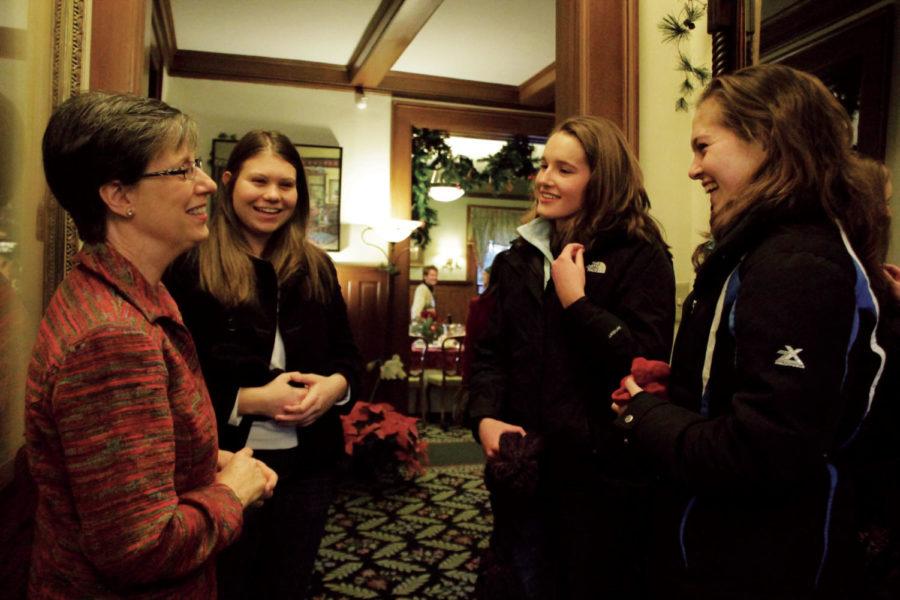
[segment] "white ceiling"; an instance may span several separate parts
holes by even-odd
[[[299,60],[346,65],[381,1],[374,0],[171,0],[177,49]],[[519,85],[555,60],[555,0],[445,0],[395,64],[392,70],[428,75],[512,85]]]

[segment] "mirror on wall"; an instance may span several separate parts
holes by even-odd
[[[428,245],[424,247],[414,243],[410,247],[410,282],[422,281],[422,266],[433,265],[439,268],[441,282],[476,282],[481,279],[480,274],[501,245],[507,245],[516,236],[515,229],[525,212],[531,205],[531,179],[523,177],[504,183],[501,190],[495,192],[490,183],[480,182],[456,200],[445,202],[429,199],[429,205],[436,213],[436,224],[430,228]],[[449,135],[444,140],[453,156],[471,159],[475,169],[483,176],[491,167],[492,157],[496,157],[509,141],[504,139]],[[543,138],[529,140],[532,146],[531,159],[537,164],[543,152]],[[487,253],[488,244],[494,253]]]

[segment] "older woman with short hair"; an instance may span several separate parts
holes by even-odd
[[[29,591],[32,597],[210,598],[215,596],[214,556],[236,538],[242,526],[242,509],[272,494],[277,477],[247,449],[232,453],[218,450],[214,415],[193,343],[173,300],[159,279],[172,259],[207,237],[206,197],[217,188],[196,159],[196,127],[186,115],[156,99],[88,92],[64,102],[52,115],[43,139],[44,172],[53,194],[72,217],[85,244],[48,307],[40,327],[29,370],[26,403],[26,435],[29,464],[39,492]]]

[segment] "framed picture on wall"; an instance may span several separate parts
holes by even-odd
[[[304,166],[310,199],[310,219],[309,238],[326,251],[340,251],[340,202],[342,155],[342,147],[295,144]],[[216,182],[220,182],[222,173],[232,150],[237,143],[236,136],[222,136],[213,140],[210,163],[212,171],[211,175]]]

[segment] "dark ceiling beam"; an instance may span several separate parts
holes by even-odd
[[[388,92],[398,98],[417,99],[522,109],[527,108],[519,103],[517,86],[506,85],[459,79],[392,71],[383,80],[378,90]]]
[[[152,7],[152,15],[151,19],[153,32],[157,45],[160,50],[163,60],[165,68],[171,67],[174,56],[177,49],[173,15],[170,0],[153,0]]]
[[[523,105],[531,107],[550,107],[554,104],[555,96],[556,70],[555,63],[552,63],[518,86],[519,98],[519,102]]]
[[[345,67],[332,64],[293,60],[182,50],[177,50],[169,70],[170,75],[175,76],[328,88],[349,90],[354,88]],[[379,85],[368,89],[392,94],[395,97],[500,107],[505,108],[534,110],[519,101],[519,87],[458,79],[389,71]]]
[[[177,50],[169,73],[174,76],[256,82],[290,84],[304,84],[312,86],[325,86],[348,87],[349,83],[345,67],[338,65],[305,61],[218,53],[188,50]]]
[[[382,0],[359,42],[348,64],[351,85],[372,88],[378,87],[381,82],[421,29],[444,0]]]

